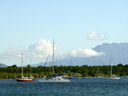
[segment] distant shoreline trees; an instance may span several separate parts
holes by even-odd
[[[81,66],[54,66],[55,75],[56,74],[65,74],[69,76],[87,77],[94,77],[101,76],[105,77],[110,76],[110,70],[111,66],[110,65],[96,66],[92,66],[85,65]],[[36,67],[32,67],[29,65],[26,67],[24,67],[24,76],[30,76],[30,69],[31,71],[32,69],[31,74],[31,75],[35,77],[36,78],[40,78],[44,76],[45,74],[48,78],[51,74],[50,69],[50,67],[46,66],[47,67],[40,66]],[[4,68],[0,68],[0,79],[12,79],[17,78],[21,76],[21,67],[17,67],[16,65],[14,65]],[[128,74],[128,64],[125,65],[121,64],[117,64],[119,65],[115,65],[111,68],[113,68],[113,74],[115,74],[119,76],[127,76]]]

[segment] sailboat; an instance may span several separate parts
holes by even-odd
[[[102,78],[102,77],[99,72],[99,65],[98,67],[98,73],[97,71],[98,77],[97,75],[98,78]]]
[[[112,65],[111,68],[111,74],[110,79],[119,79],[121,78],[116,75],[112,74]]]
[[[112,74],[112,64],[111,67],[110,79],[120,79],[120,77],[116,75]],[[110,61],[110,63],[111,63],[111,62]]]
[[[22,63],[21,70],[22,74],[21,78],[16,78],[16,81],[19,82],[33,82],[34,80],[34,76],[33,78],[30,73],[30,76],[31,77],[24,77],[23,74],[23,53],[21,54],[22,56]],[[31,71],[31,70],[30,69],[30,71]]]
[[[42,77],[44,78],[38,79],[38,82],[70,82],[70,80],[69,79],[64,76],[66,75],[54,75],[54,39],[53,42],[53,46],[52,59],[52,76],[50,78],[46,78],[46,76]]]

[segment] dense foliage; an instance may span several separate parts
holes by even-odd
[[[81,66],[54,66],[54,73],[57,74],[65,74],[69,76],[87,77],[95,77],[100,75],[101,76],[110,76],[111,65],[110,67],[110,65],[106,66],[107,65],[101,66],[90,66],[85,65]],[[24,67],[24,76],[28,76],[30,75],[30,70],[32,70],[31,73],[31,75],[35,77],[36,78],[40,78],[44,76],[44,75],[49,76],[51,73],[51,67],[45,67],[41,66],[35,67],[30,67],[30,65],[26,66],[28,67]],[[17,67],[16,65],[12,65],[14,66],[10,66],[5,68],[0,68],[0,79],[5,79],[16,78],[21,76],[21,67]],[[113,71],[113,75],[114,74],[121,76],[127,76],[128,74],[128,65],[127,65],[120,64],[116,65],[112,67]]]

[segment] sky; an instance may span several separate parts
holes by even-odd
[[[127,13],[128,7],[128,0],[0,0],[0,63],[5,63],[3,64],[11,65],[15,64],[20,65],[21,59],[21,53],[24,52],[24,64],[29,64],[31,58],[33,64],[39,63],[45,61],[52,47],[53,40],[55,40],[55,53],[57,59],[61,59],[73,57],[86,57],[97,56],[102,55],[102,52],[97,52],[92,49],[93,48],[104,43],[119,43],[128,42],[128,12]],[[52,55],[52,53],[49,54]]]

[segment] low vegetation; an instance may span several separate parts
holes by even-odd
[[[69,76],[87,77],[95,77],[100,75],[101,76],[110,76],[110,71],[111,67],[110,65],[106,66],[108,65],[100,66],[90,66],[85,65],[81,66],[54,66],[54,73],[57,74],[65,74]],[[30,65],[26,66],[28,67],[24,67],[24,76],[30,76],[30,68],[32,71],[31,70],[31,75],[35,77],[36,78],[40,78],[44,76],[45,74],[47,77],[50,76],[51,72],[51,67],[45,67],[41,66],[35,67],[30,67]],[[16,65],[12,65],[14,66],[10,66],[5,68],[0,68],[0,79],[6,79],[17,78],[21,76],[21,67],[17,67]],[[128,74],[128,65],[127,65],[120,64],[116,65],[112,67],[113,69],[113,74],[115,74],[119,76],[127,76]]]

